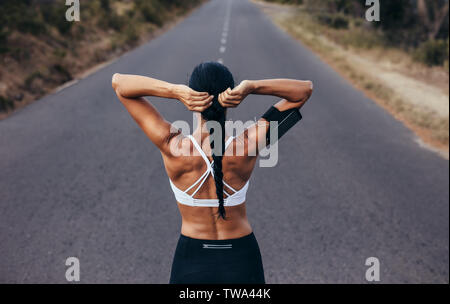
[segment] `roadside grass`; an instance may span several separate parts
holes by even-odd
[[[146,41],[156,36],[193,8],[207,0],[175,0],[171,1],[151,0],[122,1],[114,0],[94,0],[85,2],[81,11],[81,22],[66,22],[65,17],[66,6],[59,1],[42,1],[33,6],[25,6],[22,1],[6,0],[5,4],[0,5],[0,18],[4,24],[0,30],[0,60],[2,64],[0,71],[0,119],[5,118],[14,111],[43,96],[66,82],[78,77],[95,66],[112,59]]]
[[[318,55],[352,83],[356,87],[361,90],[410,128],[425,142],[448,155],[449,132],[448,103],[446,114],[409,102],[394,88],[387,86],[371,73],[367,71],[366,66],[362,66],[351,58],[359,57],[366,62],[381,66],[377,60],[382,61],[394,67],[397,72],[410,78],[430,85],[439,85],[437,90],[448,96],[448,60],[443,67],[436,67],[432,68],[417,62],[416,56],[419,51],[411,52],[390,46],[384,39],[382,34],[374,30],[367,30],[363,22],[347,17],[345,22],[339,21],[339,25],[330,26],[334,21],[327,20],[322,16],[310,12],[303,6],[298,6],[269,4],[255,0],[252,1],[259,3],[274,21],[286,31],[299,40]]]

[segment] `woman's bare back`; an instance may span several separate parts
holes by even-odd
[[[136,122],[161,152],[168,176],[177,188],[186,189],[194,183],[205,171],[207,166],[201,156],[175,156],[172,150],[172,143],[177,141],[180,151],[194,153],[195,149],[189,139],[181,135],[173,137],[173,125],[166,121],[153,105],[143,97],[152,96],[178,100],[201,119],[224,122],[225,116],[225,109],[237,107],[249,94],[277,96],[282,99],[272,106],[271,111],[275,108],[279,112],[285,113],[290,110],[300,109],[311,96],[313,88],[312,82],[290,79],[243,80],[237,87],[227,89],[218,94],[207,92],[203,89],[197,90],[185,85],[173,84],[153,78],[136,75],[113,74],[112,85],[119,99]],[[224,201],[221,196],[218,200],[219,207],[195,207],[179,204],[182,220],[182,234],[195,238],[210,239],[220,239],[237,238],[248,234],[252,231],[246,216],[244,198],[240,197],[239,205],[224,207]],[[232,146],[236,149],[244,147],[245,152],[242,156],[225,154],[222,161],[223,171],[223,180],[237,190],[243,187],[250,177],[255,164],[261,143],[265,146],[270,119],[260,118],[257,124],[249,128],[233,142]],[[217,198],[215,183],[213,176],[209,176],[195,197],[201,199]],[[202,150],[210,156],[209,134],[201,134]],[[231,82],[230,72],[221,68],[219,74],[227,76],[217,83],[212,83],[215,87],[226,85],[220,81]],[[221,216],[226,216],[226,220],[217,217],[219,210]],[[212,77],[204,77],[201,79],[217,79],[216,75]],[[215,118],[214,113],[219,113],[221,117]],[[217,63],[207,65],[217,68]],[[209,73],[209,68],[201,71]],[[193,77],[197,82],[201,77]],[[200,87],[207,86],[201,83]]]
[[[183,235],[199,239],[213,239],[217,240],[238,238],[249,234],[253,231],[247,219],[245,202],[236,206],[230,206],[226,207],[226,221],[218,217],[218,207],[197,207],[184,205],[178,202],[178,206],[182,219],[182,225],[181,232]],[[181,191],[189,188],[208,169],[204,159],[199,155],[190,139],[181,135],[174,149],[179,149],[178,154],[182,156],[168,158],[163,156],[167,174],[172,181]],[[232,187],[238,190],[245,186],[250,177],[255,163],[256,157],[249,157],[245,150],[246,142],[245,136],[241,135],[233,140],[227,149],[222,160],[223,176],[223,180]],[[215,182],[213,176],[209,175],[204,183],[194,197],[200,199],[206,199],[217,198]],[[210,162],[212,161],[209,139],[209,135],[205,134],[202,138],[201,145]],[[238,156],[232,151],[238,151],[243,148],[244,155]],[[229,193],[229,189],[224,185],[224,190]],[[192,189],[187,194],[191,194],[196,190]],[[200,139],[198,135],[193,135],[197,138]]]

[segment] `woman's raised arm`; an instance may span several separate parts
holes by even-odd
[[[151,96],[174,99],[180,100],[190,111],[202,111],[211,105],[213,97],[207,93],[197,92],[184,85],[173,84],[153,78],[135,75],[127,75],[115,73],[112,78],[112,86],[120,100],[132,117],[156,146],[166,154],[170,154],[170,147],[169,149],[170,140],[174,134],[171,128],[171,124],[164,119],[153,105],[142,97]]]
[[[265,79],[263,80],[245,80],[232,90],[230,88],[223,92],[219,96],[219,102],[225,107],[237,107],[249,94],[266,95],[271,95],[276,96],[282,99],[271,107],[258,122],[247,129],[244,135],[249,139],[248,144],[249,155],[257,155],[257,152],[267,145],[269,141],[269,131],[270,121],[277,123],[278,139],[297,122],[301,119],[301,115],[298,110],[305,104],[312,94],[313,90],[313,83],[309,81],[290,79]]]
[[[121,74],[117,73],[113,75],[112,84],[113,88],[117,91],[124,97],[129,98],[137,98],[147,96],[151,96],[175,99],[179,100],[191,111],[198,111],[200,112],[206,109],[212,102],[213,96],[211,96],[206,92],[198,92],[191,89],[185,85],[168,83],[168,82],[145,76]]]
[[[296,104],[289,106],[299,108],[308,100],[312,93],[313,89],[313,85],[311,81],[307,81],[291,79],[265,79],[263,80],[245,80],[232,90],[228,89],[219,95],[219,102],[225,107],[237,107],[249,94],[266,95],[271,95],[279,97],[291,103]],[[281,111],[284,109],[278,109]]]

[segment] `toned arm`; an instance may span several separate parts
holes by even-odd
[[[152,96],[180,100],[190,111],[202,111],[211,105],[212,97],[208,93],[197,92],[184,85],[173,84],[160,80],[148,77],[136,75],[127,75],[115,73],[112,78],[112,86],[121,102],[132,117],[150,139],[161,151],[167,155],[171,155],[169,146],[170,140],[174,134],[177,134],[177,130],[172,129],[171,124],[164,119],[153,105],[144,98],[146,96]]]
[[[294,109],[300,109],[312,95],[313,89],[313,83],[309,81],[290,79],[266,79],[262,80],[245,80],[232,90],[228,89],[219,95],[219,102],[225,107],[237,107],[249,94],[264,95],[272,95],[283,99],[273,105],[281,112]],[[248,136],[248,151],[250,155],[257,155],[259,148],[266,146],[266,135],[269,128],[269,122],[261,117],[254,125],[250,126],[242,136]]]

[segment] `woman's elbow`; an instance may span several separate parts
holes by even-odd
[[[307,93],[306,91],[308,98],[312,95],[314,89],[314,85],[312,81],[308,80],[310,81],[307,81]]]
[[[120,74],[119,73],[115,73],[112,77],[112,87],[117,93],[118,87]]]
[[[305,87],[304,85],[303,95],[301,99],[301,102],[306,102],[311,96],[313,92],[314,88],[313,82],[311,81],[305,81]]]

